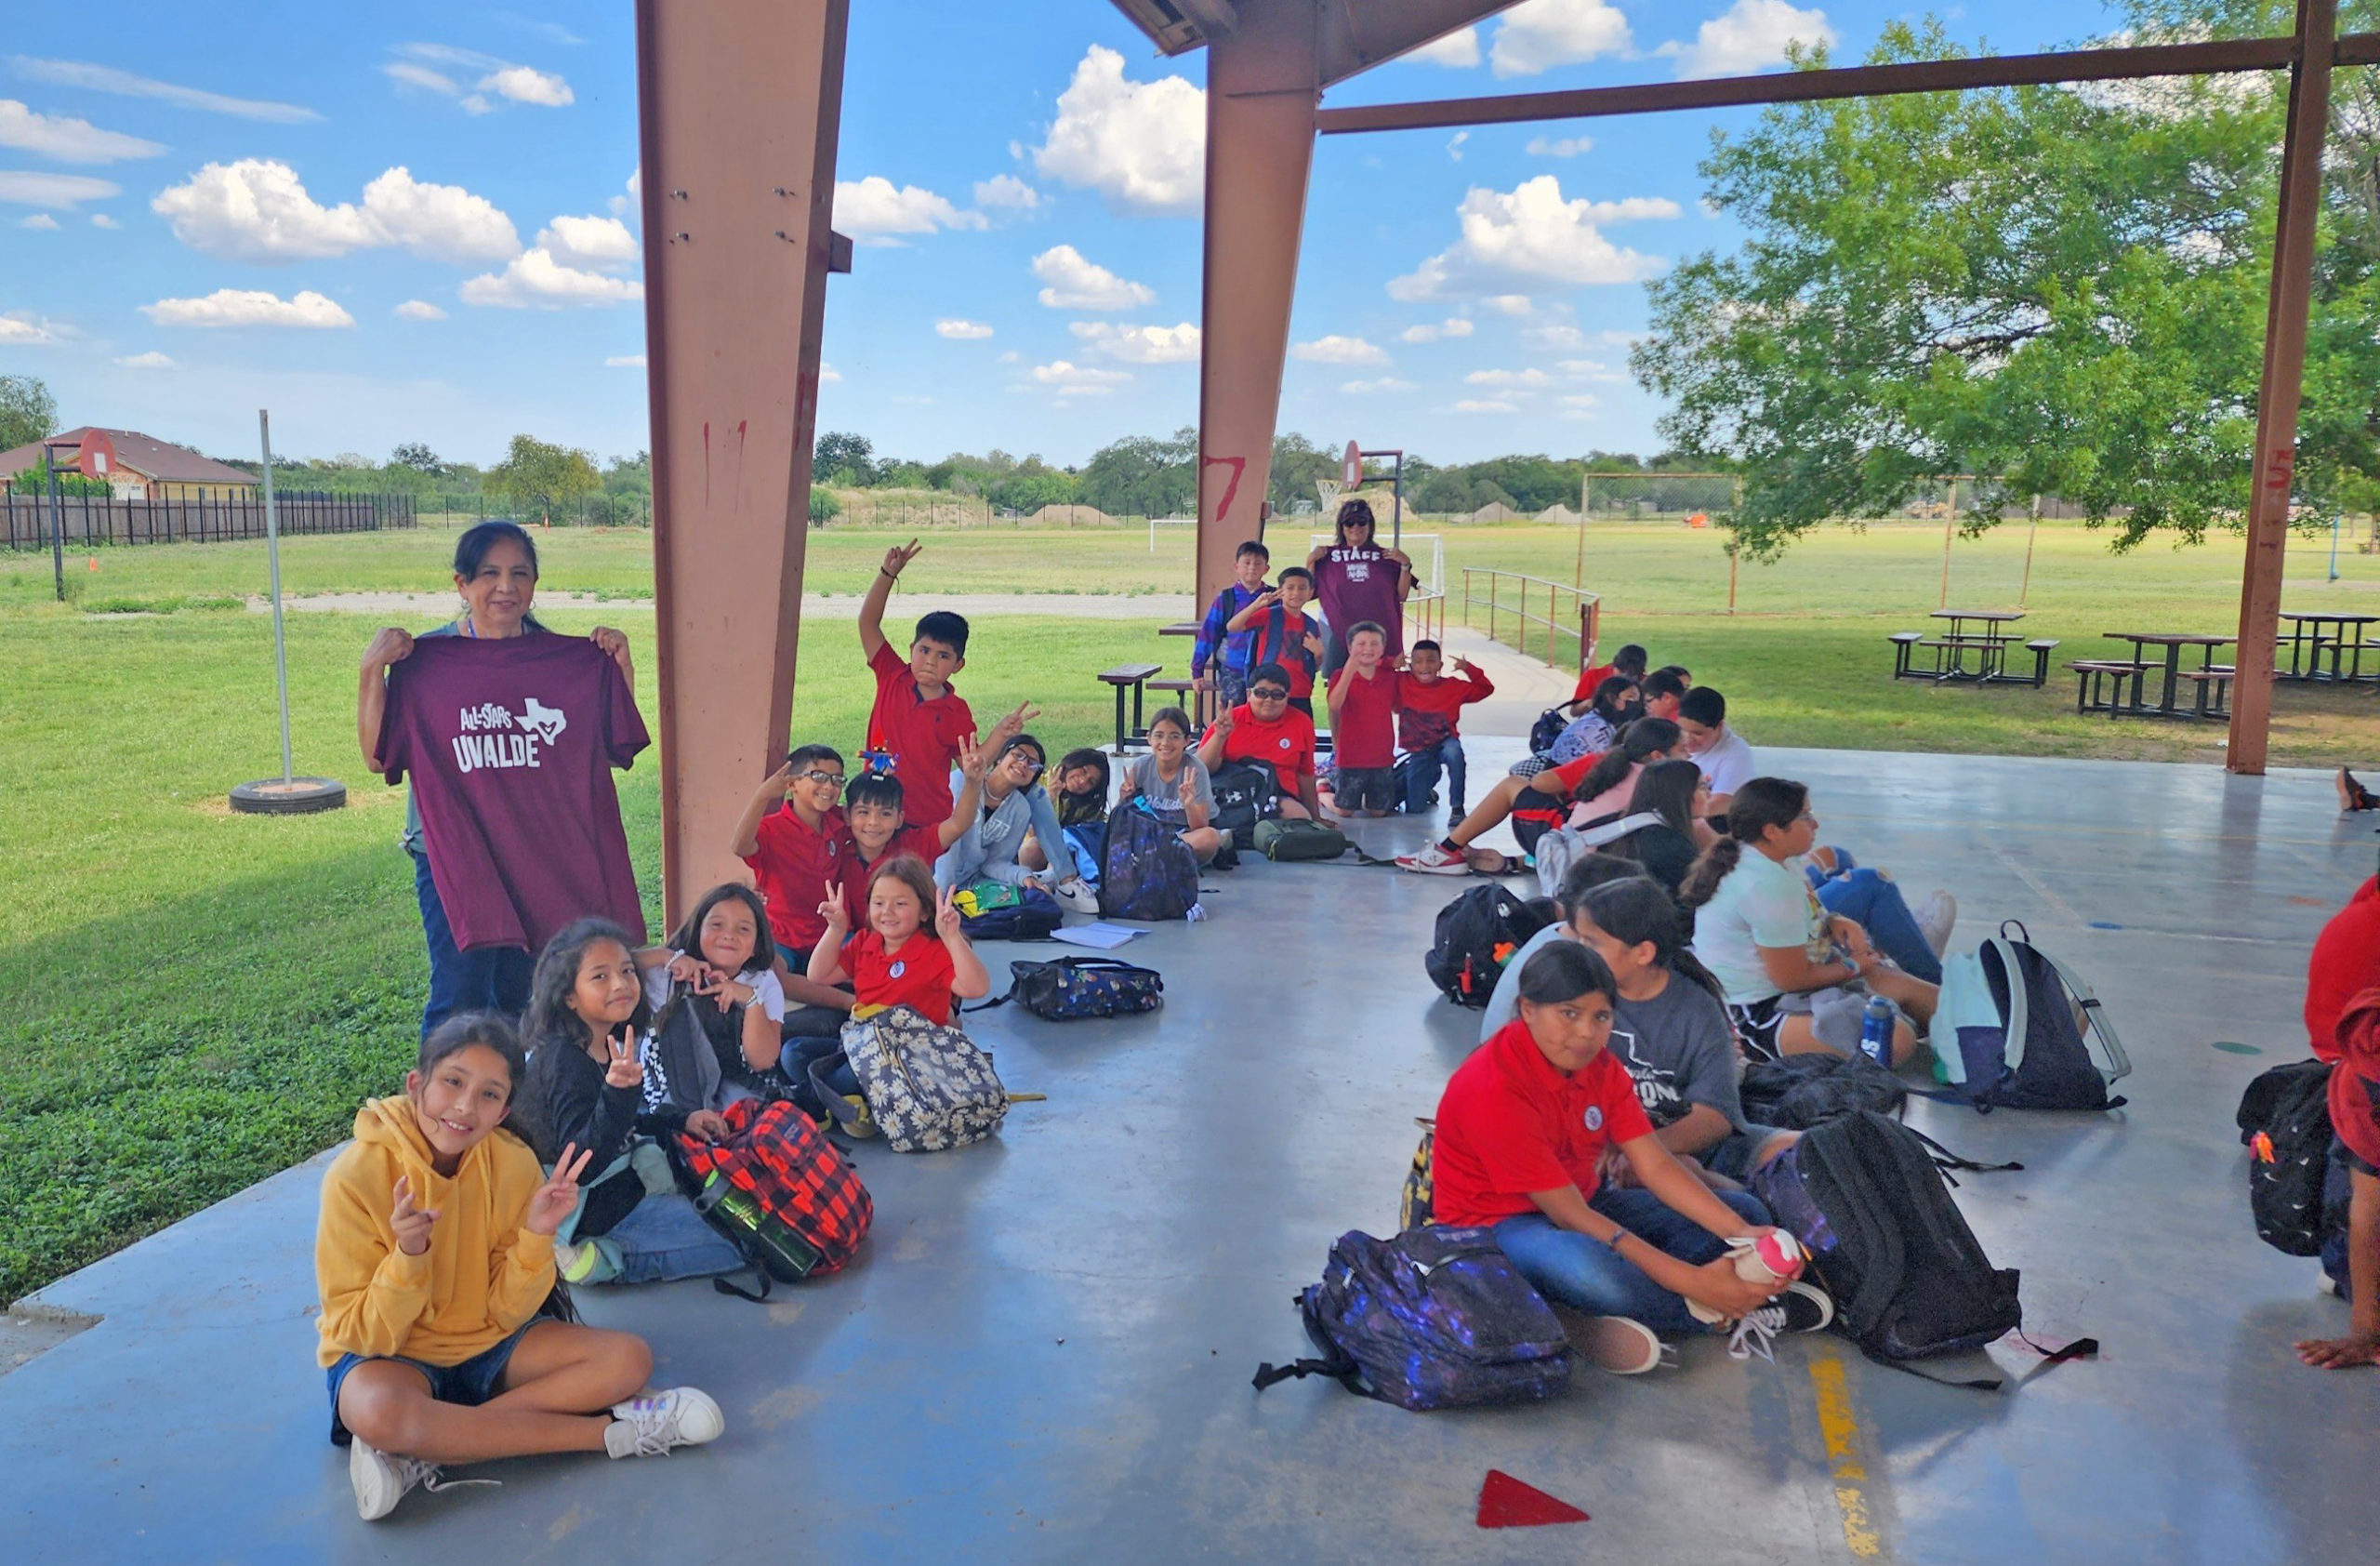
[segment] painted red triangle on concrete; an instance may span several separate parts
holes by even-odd
[[[1476,1521],[1480,1528],[1527,1527],[1590,1520],[1589,1514],[1548,1493],[1517,1480],[1501,1470],[1488,1470],[1480,1493]]]

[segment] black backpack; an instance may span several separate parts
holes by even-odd
[[[1750,1062],[1744,1068],[1739,1090],[1745,1121],[1784,1129],[1805,1130],[1847,1114],[1864,1111],[1898,1115],[1909,1094],[1899,1078],[1862,1053],[1843,1056],[1820,1054],[1799,1054],[1776,1062]]]
[[[1136,805],[1117,809],[1109,817],[1099,896],[1102,917],[1153,922],[1184,919],[1198,901],[1198,866],[1195,854],[1180,841],[1179,829]]]
[[[1954,1202],[1926,1145],[1917,1133],[1883,1114],[1864,1109],[1812,1128],[1790,1149],[1752,1174],[1750,1188],[1805,1245],[1836,1306],[1835,1326],[1879,1360],[1898,1361],[1976,1349],[2022,1326],[2016,1270],[1994,1269]]]
[[[2105,1111],[2127,1102],[2108,1091],[2131,1067],[2103,1006],[2083,979],[2030,943],[2024,925],[2009,920],[1973,954],[1946,958],[1931,1031],[1937,1059],[1950,1091],[1982,1113],[1995,1107],[2030,1109]],[[2103,1068],[2091,1052],[2094,1039],[2108,1060]]]
[[[1338,1379],[1347,1389],[1413,1410],[1540,1400],[1567,1388],[1573,1357],[1562,1325],[1484,1228],[1424,1227],[1384,1241],[1353,1230],[1334,1241],[1321,1281],[1295,1296],[1308,1335],[1322,1357],[1260,1366],[1252,1384],[1260,1390],[1283,1379],[1319,1374]]]
[[[1567,711],[1567,704],[1545,710],[1534,722],[1528,736],[1530,752],[1534,755],[1542,756],[1548,754],[1562,733],[1573,720]]]
[[[1237,761],[1213,768],[1210,778],[1216,807],[1209,825],[1230,835],[1236,849],[1248,850],[1254,848],[1254,830],[1259,821],[1277,816],[1279,811],[1277,776],[1271,765]]]
[[[2257,1076],[2245,1090],[2235,1116],[2242,1142],[2249,1148],[2249,1194],[2251,1212],[2259,1239],[2287,1254],[2309,1257],[2320,1254],[2326,1228],[2323,1196],[2334,1135],[2326,1097],[2333,1067],[2318,1059],[2275,1066]]]
[[[1426,974],[1444,994],[1458,1006],[1484,1010],[1505,965],[1516,949],[1548,924],[1516,895],[1500,884],[1471,887],[1440,910],[1435,922],[1434,944],[1423,958]]]

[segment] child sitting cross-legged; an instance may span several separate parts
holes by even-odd
[[[320,1294],[318,1360],[326,1372],[334,1442],[351,1440],[349,1467],[360,1517],[382,1518],[416,1484],[439,1485],[441,1466],[550,1453],[600,1450],[617,1459],[715,1440],[725,1424],[716,1402],[691,1387],[646,1394],[652,1352],[641,1338],[541,1316],[555,1285],[553,1233],[576,1207],[592,1150],[564,1146],[549,1177],[529,1147],[502,1126],[525,1071],[511,1025],[490,1014],[450,1017],[423,1042],[403,1094],[367,1103],[356,1117],[355,1138],[325,1172],[315,1254]]]
[[[866,894],[866,928],[853,936],[842,897],[830,894],[818,909],[828,934],[811,957],[810,976],[822,983],[850,982],[854,991],[853,1020],[863,1020],[892,1006],[906,1004],[937,1026],[951,1022],[953,998],[980,999],[990,992],[990,976],[962,933],[959,913],[947,891],[937,895],[931,872],[916,856],[904,854],[891,857],[874,869]]]
[[[1319,818],[1321,815],[1315,762],[1316,732],[1310,716],[1289,707],[1289,678],[1278,664],[1258,666],[1249,676],[1247,703],[1221,713],[1199,742],[1197,758],[1210,774],[1228,762],[1260,762],[1274,768],[1279,792],[1278,810],[1283,818]]]
[[[1149,753],[1133,759],[1124,776],[1121,803],[1138,802],[1158,820],[1171,826],[1202,865],[1211,861],[1220,849],[1225,834],[1210,824],[1216,803],[1210,775],[1198,757],[1190,751],[1191,720],[1179,707],[1160,709],[1150,721],[1147,735]]]
[[[1000,743],[982,778],[980,810],[964,817],[965,829],[935,863],[937,883],[957,892],[982,879],[1012,885],[1033,885],[1051,893],[1074,912],[1097,913],[1097,894],[1084,882],[1048,794],[1038,786],[1045,770],[1046,755],[1039,739],[1020,731]],[[1038,866],[1023,862],[1027,843],[1041,849]]]
[[[536,965],[522,1032],[532,1053],[518,1121],[540,1160],[558,1168],[565,1147],[591,1157],[580,1204],[553,1247],[556,1267],[572,1283],[664,1281],[734,1271],[744,1264],[738,1253],[675,1189],[649,1190],[637,1161],[641,1156],[660,1185],[669,1173],[658,1147],[640,1155],[638,1144],[664,1128],[645,1115],[643,1037],[651,1026],[645,982],[624,932],[605,920],[588,918],[568,925],[549,942]],[[687,1118],[684,1130],[715,1141],[725,1122],[709,1112]],[[752,916],[742,905],[712,896],[704,901]],[[773,1068],[776,1040],[773,1026],[765,1037]],[[732,1045],[721,1055],[742,1061]],[[704,923],[699,904],[691,926]]]
[[[1540,1295],[1587,1319],[1571,1326],[1572,1341],[1589,1360],[1619,1374],[1651,1371],[1662,1362],[1661,1334],[1702,1334],[1736,1323],[1729,1348],[1739,1357],[1763,1350],[1777,1332],[1813,1330],[1831,1318],[1831,1304],[1813,1285],[1739,1278],[1729,1242],[1769,1233],[1766,1210],[1746,1192],[1715,1193],[1673,1157],[1651,1127],[1628,1070],[1607,1052],[1619,988],[1607,965],[1583,944],[1558,940],[1529,957],[1518,978],[1517,1017],[1474,1053],[1450,1078],[1437,1110],[1433,1174],[1435,1222],[1492,1228],[1500,1246]],[[1614,1164],[1625,1166],[1634,1182],[1622,1189],[1605,1177]],[[1708,1325],[1688,1307],[1691,1301],[1719,1319]]]

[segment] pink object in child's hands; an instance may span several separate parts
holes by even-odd
[[[1778,1228],[1760,1237],[1739,1255],[1739,1273],[1749,1281],[1758,1277],[1746,1263],[1755,1259],[1760,1267],[1777,1280],[1789,1280],[1798,1273],[1804,1258],[1802,1248],[1791,1233]]]

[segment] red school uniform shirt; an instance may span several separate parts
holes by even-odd
[[[2334,1063],[2339,1059],[2338,1024],[2350,1001],[2363,990],[2380,986],[2380,876],[2367,881],[2325,924],[2313,946],[2308,963],[2304,1018],[2312,1049],[2320,1059]]]
[[[1244,703],[1229,711],[1235,726],[1223,745],[1223,760],[1264,762],[1274,765],[1281,792],[1296,798],[1300,778],[1315,776],[1316,730],[1310,716],[1285,706],[1281,718],[1272,723],[1259,723],[1250,707]],[[1211,725],[1202,741],[1214,731]]]
[[[743,857],[767,907],[772,937],[789,957],[811,950],[825,932],[825,922],[816,911],[831,886],[840,890],[846,863],[853,857],[845,816],[839,807],[825,812],[820,827],[813,829],[789,804],[763,817],[758,829],[756,853]]]
[[[1573,698],[1574,702],[1589,700],[1604,680],[1618,672],[1616,665],[1608,663],[1581,670]]]
[[[1397,723],[1400,748],[1408,751],[1430,750],[1459,733],[1460,708],[1493,695],[1494,687],[1484,676],[1469,672],[1439,677],[1425,683],[1408,672],[1401,680]]]
[[[955,805],[947,777],[957,764],[960,741],[976,731],[970,706],[950,687],[932,700],[924,698],[906,661],[887,641],[868,659],[879,686],[867,727],[868,749],[890,751],[898,759],[893,775],[904,789],[904,819],[912,826],[933,827],[949,817]]]
[[[885,851],[874,860],[863,860],[854,843],[840,857],[844,906],[853,928],[866,927],[869,883],[876,867],[903,853],[921,859],[930,870],[944,851],[937,828],[909,825],[905,822],[886,845]],[[934,910],[928,909],[924,914],[930,922]]]
[[[586,638],[535,631],[513,638],[424,637],[390,670],[386,708],[377,748],[390,784],[409,776],[436,889],[458,949],[523,947],[535,951],[571,921],[592,914],[615,921],[641,944],[646,931],[611,771],[626,767],[651,742],[626,679],[613,658]]]
[[[1369,680],[1360,677],[1352,662],[1342,667],[1330,684],[1333,695],[1342,686],[1347,687],[1343,702],[1333,717],[1334,765],[1344,768],[1385,768],[1395,763],[1395,714],[1400,705],[1401,676],[1383,660]]]
[[[950,1023],[955,963],[941,939],[922,930],[909,936],[896,952],[887,953],[881,934],[870,929],[847,938],[842,950],[840,963],[853,984],[853,1018],[860,1020],[884,1008],[906,1003],[937,1026]]]
[[[1437,1109],[1433,1169],[1435,1222],[1457,1226],[1489,1225],[1538,1210],[1528,1193],[1573,1185],[1587,1199],[1597,1190],[1597,1163],[1606,1147],[1652,1134],[1652,1129],[1627,1068],[1607,1050],[1567,1077],[1544,1057],[1523,1021],[1515,1019],[1474,1051],[1450,1078]]]

